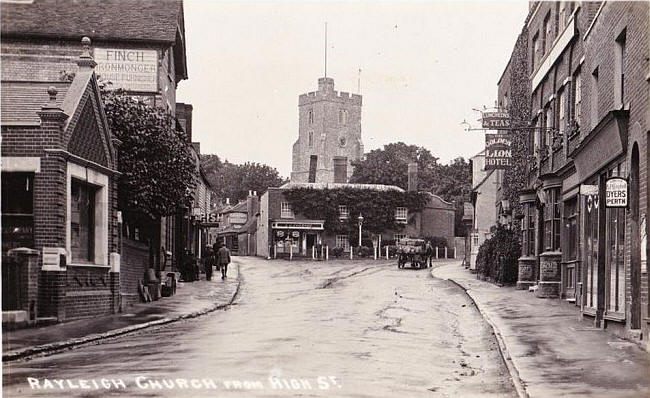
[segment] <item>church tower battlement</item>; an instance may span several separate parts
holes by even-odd
[[[352,174],[352,161],[361,160],[364,152],[361,136],[361,117],[362,95],[334,91],[334,80],[328,77],[318,78],[318,91],[299,95],[299,136],[293,146],[291,182],[346,183]]]

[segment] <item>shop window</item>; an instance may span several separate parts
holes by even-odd
[[[291,219],[295,218],[295,216],[291,207],[289,203],[287,202],[281,202],[281,213],[280,217],[283,218],[287,218]]]
[[[606,270],[606,312],[612,312],[623,313],[625,306],[625,241],[626,219],[625,209],[621,208],[606,208]],[[608,177],[625,175],[624,163],[610,170]]]
[[[336,247],[342,247],[344,251],[349,252],[350,248],[349,241],[349,239],[347,235],[336,235],[336,239],[335,241]]]
[[[406,207],[397,207],[395,211],[395,218],[396,222],[401,223],[407,223],[407,219],[408,211]]]
[[[339,219],[344,220],[348,219],[349,217],[349,211],[347,206],[345,205],[339,205],[338,207],[339,215]]]
[[[405,239],[407,237],[406,234],[394,234],[394,239],[396,244],[397,243],[403,239]]]
[[[33,209],[33,189],[34,173],[2,172],[1,177],[2,182],[1,193],[2,231],[2,252],[5,253],[9,250],[18,247],[34,248],[33,225],[34,220]]]
[[[595,309],[597,304],[597,299],[598,281],[597,277],[598,263],[598,209],[599,203],[597,196],[587,195],[584,202],[585,226],[585,230],[584,234],[585,240],[585,254],[584,265],[586,272],[586,295],[585,306],[590,308]],[[590,185],[596,185],[598,180],[590,182]]]
[[[564,235],[563,240],[564,244],[563,253],[565,261],[570,261],[577,260],[578,244],[578,226],[577,221],[578,217],[577,210],[577,198],[573,198],[565,202],[564,207]]]
[[[523,204],[524,217],[522,220],[522,256],[535,256],[535,206],[533,202],[528,202]]]
[[[552,188],[546,190],[546,200],[544,212],[544,247],[546,251],[560,251],[560,208],[561,204],[559,201],[560,188]]]
[[[88,184],[72,179],[71,190],[71,217],[70,221],[71,233],[71,251],[73,261],[81,263],[93,263],[95,259],[95,205],[97,188]]]

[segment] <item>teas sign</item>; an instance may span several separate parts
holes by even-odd
[[[97,63],[95,70],[98,75],[104,80],[112,83],[111,88],[116,89],[120,88],[132,92],[158,92],[158,54],[157,50],[100,48],[94,48],[94,59]]]
[[[511,127],[510,116],[507,112],[483,112],[481,120],[482,122],[482,127],[486,129],[492,129],[507,128]]]
[[[509,134],[486,134],[485,161],[485,170],[502,169],[509,168],[512,164],[512,142]]]
[[[605,203],[606,207],[611,208],[623,208],[628,206],[628,183],[626,179],[619,177],[609,178],[606,182],[606,197]]]

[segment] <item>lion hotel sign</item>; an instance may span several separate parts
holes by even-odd
[[[101,79],[112,83],[111,88],[118,89],[118,88],[133,92],[144,92],[149,93],[158,91],[158,50],[132,49],[100,48],[94,48],[94,59],[97,63],[96,72],[101,78]]]

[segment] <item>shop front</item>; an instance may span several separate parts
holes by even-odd
[[[271,253],[296,256],[311,256],[314,249],[318,244],[322,244],[322,236],[324,229],[324,220],[305,220],[299,221],[273,220],[271,223]]]

